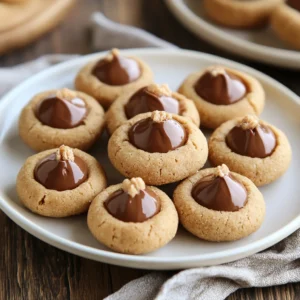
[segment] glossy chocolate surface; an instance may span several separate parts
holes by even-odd
[[[120,220],[126,222],[143,222],[147,220],[157,214],[160,210],[160,202],[154,192],[147,188],[145,190],[141,191],[134,197],[132,197],[121,189],[115,192],[106,200],[104,204],[107,210],[111,215]]]
[[[151,112],[156,110],[160,111],[164,111],[175,114],[179,114],[180,112],[179,102],[175,99],[171,97],[165,96],[159,96],[147,90],[147,88],[142,88],[133,95],[125,106],[125,112],[128,119],[129,119],[137,115],[142,113]]]
[[[197,94],[206,101],[216,105],[229,105],[234,103],[242,99],[248,93],[248,89],[245,83],[237,76],[229,72],[225,71],[222,73],[213,75],[210,71],[203,74],[196,83],[194,87]]]
[[[86,163],[80,158],[76,156],[75,157],[74,161],[67,160],[65,161],[56,159],[56,154],[54,153],[45,158],[39,162],[35,168],[34,173],[34,178],[47,189],[60,191],[71,190],[77,187],[82,183],[88,178],[88,169]]]
[[[212,175],[206,176],[196,183],[192,190],[192,196],[197,203],[209,209],[220,211],[228,211],[232,212],[236,211],[245,206],[247,199],[247,192],[244,186],[233,177],[230,174],[223,177]]]
[[[113,55],[112,60],[107,59],[103,59],[98,62],[92,71],[92,74],[96,77],[102,82],[113,86],[124,85],[134,81],[138,79],[141,75],[141,71],[138,63],[133,59],[124,57],[117,55]]]
[[[226,142],[229,148],[234,152],[238,154],[251,157],[264,158],[272,154],[276,146],[276,138],[273,132],[270,128],[265,126],[260,125],[253,129],[247,129],[245,130],[240,127],[235,127],[227,134],[226,138]]]
[[[87,113],[87,109],[84,101],[79,98],[75,98],[69,101],[58,97],[51,97],[45,99],[41,101],[37,108],[36,112],[36,116],[40,121],[42,123],[53,128],[68,129],[76,127],[82,124],[85,117]]]
[[[155,122],[150,118],[147,118],[140,121],[133,125],[129,131],[129,142],[139,149],[152,153],[156,152],[161,153],[166,153],[179,147],[184,145],[187,140],[187,134],[184,128],[180,123],[173,119],[164,121],[159,123]]]
[[[293,8],[300,12],[300,1],[298,0],[288,0],[287,2],[287,6],[288,5]]]

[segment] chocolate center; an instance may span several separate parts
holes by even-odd
[[[192,190],[192,196],[197,203],[209,209],[220,211],[228,211],[232,212],[236,211],[245,206],[247,199],[247,192],[244,186],[229,174],[222,177],[217,176],[213,175],[206,176],[196,183]]]
[[[300,1],[298,0],[288,0],[287,2],[287,6],[288,5],[293,8],[300,12]]]
[[[216,105],[229,105],[234,103],[244,98],[244,96],[248,93],[248,89],[245,83],[237,76],[225,70],[214,74],[213,71],[207,72],[199,78],[194,87],[197,94],[206,101]]]
[[[115,192],[106,200],[104,204],[107,210],[111,215],[120,220],[126,222],[143,222],[157,214],[160,210],[160,203],[158,199],[156,194],[152,191],[147,188],[145,190],[141,191],[134,197],[132,197],[121,189]]]
[[[139,149],[152,153],[157,152],[162,153],[166,153],[179,147],[185,144],[187,140],[187,135],[185,130],[181,124],[174,119],[166,120],[162,122],[154,122],[151,118],[147,118],[140,121],[133,125],[129,131],[129,142]]]
[[[45,158],[39,162],[35,168],[34,173],[34,177],[36,181],[43,185],[47,189],[60,191],[71,190],[77,187],[82,183],[88,178],[88,169],[86,163],[80,158],[76,156],[75,157],[74,161],[68,160],[65,161],[56,159],[56,154],[54,153]]]
[[[125,112],[128,119],[129,119],[137,115],[142,113],[151,112],[156,110],[160,111],[164,111],[175,114],[180,114],[179,102],[175,99],[171,97],[165,96],[159,96],[147,90],[147,88],[142,88],[133,95],[128,102],[125,107]]]
[[[248,129],[244,130],[243,128],[236,126],[227,134],[226,138],[226,142],[229,148],[234,152],[238,154],[251,157],[264,158],[272,154],[276,146],[276,140],[275,136],[273,132],[268,126],[259,125],[253,129]]]
[[[54,128],[67,129],[76,127],[82,124],[82,122],[86,115],[87,109],[83,100],[79,98],[75,98],[69,101],[58,97],[53,97],[42,100],[38,106],[36,112],[36,116],[39,120],[43,124]]]
[[[112,86],[124,85],[134,81],[138,79],[141,75],[141,71],[138,63],[133,59],[124,57],[117,55],[113,55],[112,60],[104,59],[100,60],[96,65],[92,71],[92,74],[96,77],[102,82]]]

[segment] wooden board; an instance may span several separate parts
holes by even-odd
[[[0,26],[0,55],[12,49],[24,46],[35,40],[58,24],[63,19],[65,15],[70,9],[75,2],[75,0],[29,0],[18,3],[0,3],[0,20],[2,20]]]

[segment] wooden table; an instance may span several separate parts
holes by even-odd
[[[31,299],[63,299],[98,300],[116,291],[126,283],[147,273],[148,271],[128,269],[96,262],[75,256],[59,250],[35,238],[16,225],[0,211],[0,299]],[[88,25],[89,17],[92,11],[99,10],[103,12],[110,18],[119,22],[141,27],[181,47],[207,52],[234,59],[249,65],[270,75],[284,84],[300,95],[300,72],[295,72],[274,68],[234,57],[199,40],[181,26],[169,12],[161,0],[81,0],[68,16],[63,24],[52,32],[32,45],[20,50],[15,51],[0,58],[0,66],[10,66],[30,60],[44,54],[55,53],[78,53],[83,54],[91,52],[89,45]],[[228,299],[299,299],[300,291],[300,282],[276,287],[266,288],[256,288],[240,290],[231,295]]]

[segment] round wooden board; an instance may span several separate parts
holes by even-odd
[[[70,9],[76,0],[29,0],[18,3],[14,3],[10,4],[6,2],[0,2],[0,19],[2,20],[2,24],[0,24],[0,55],[15,48],[19,48],[32,42],[57,25],[61,21],[62,21],[65,15]]]

